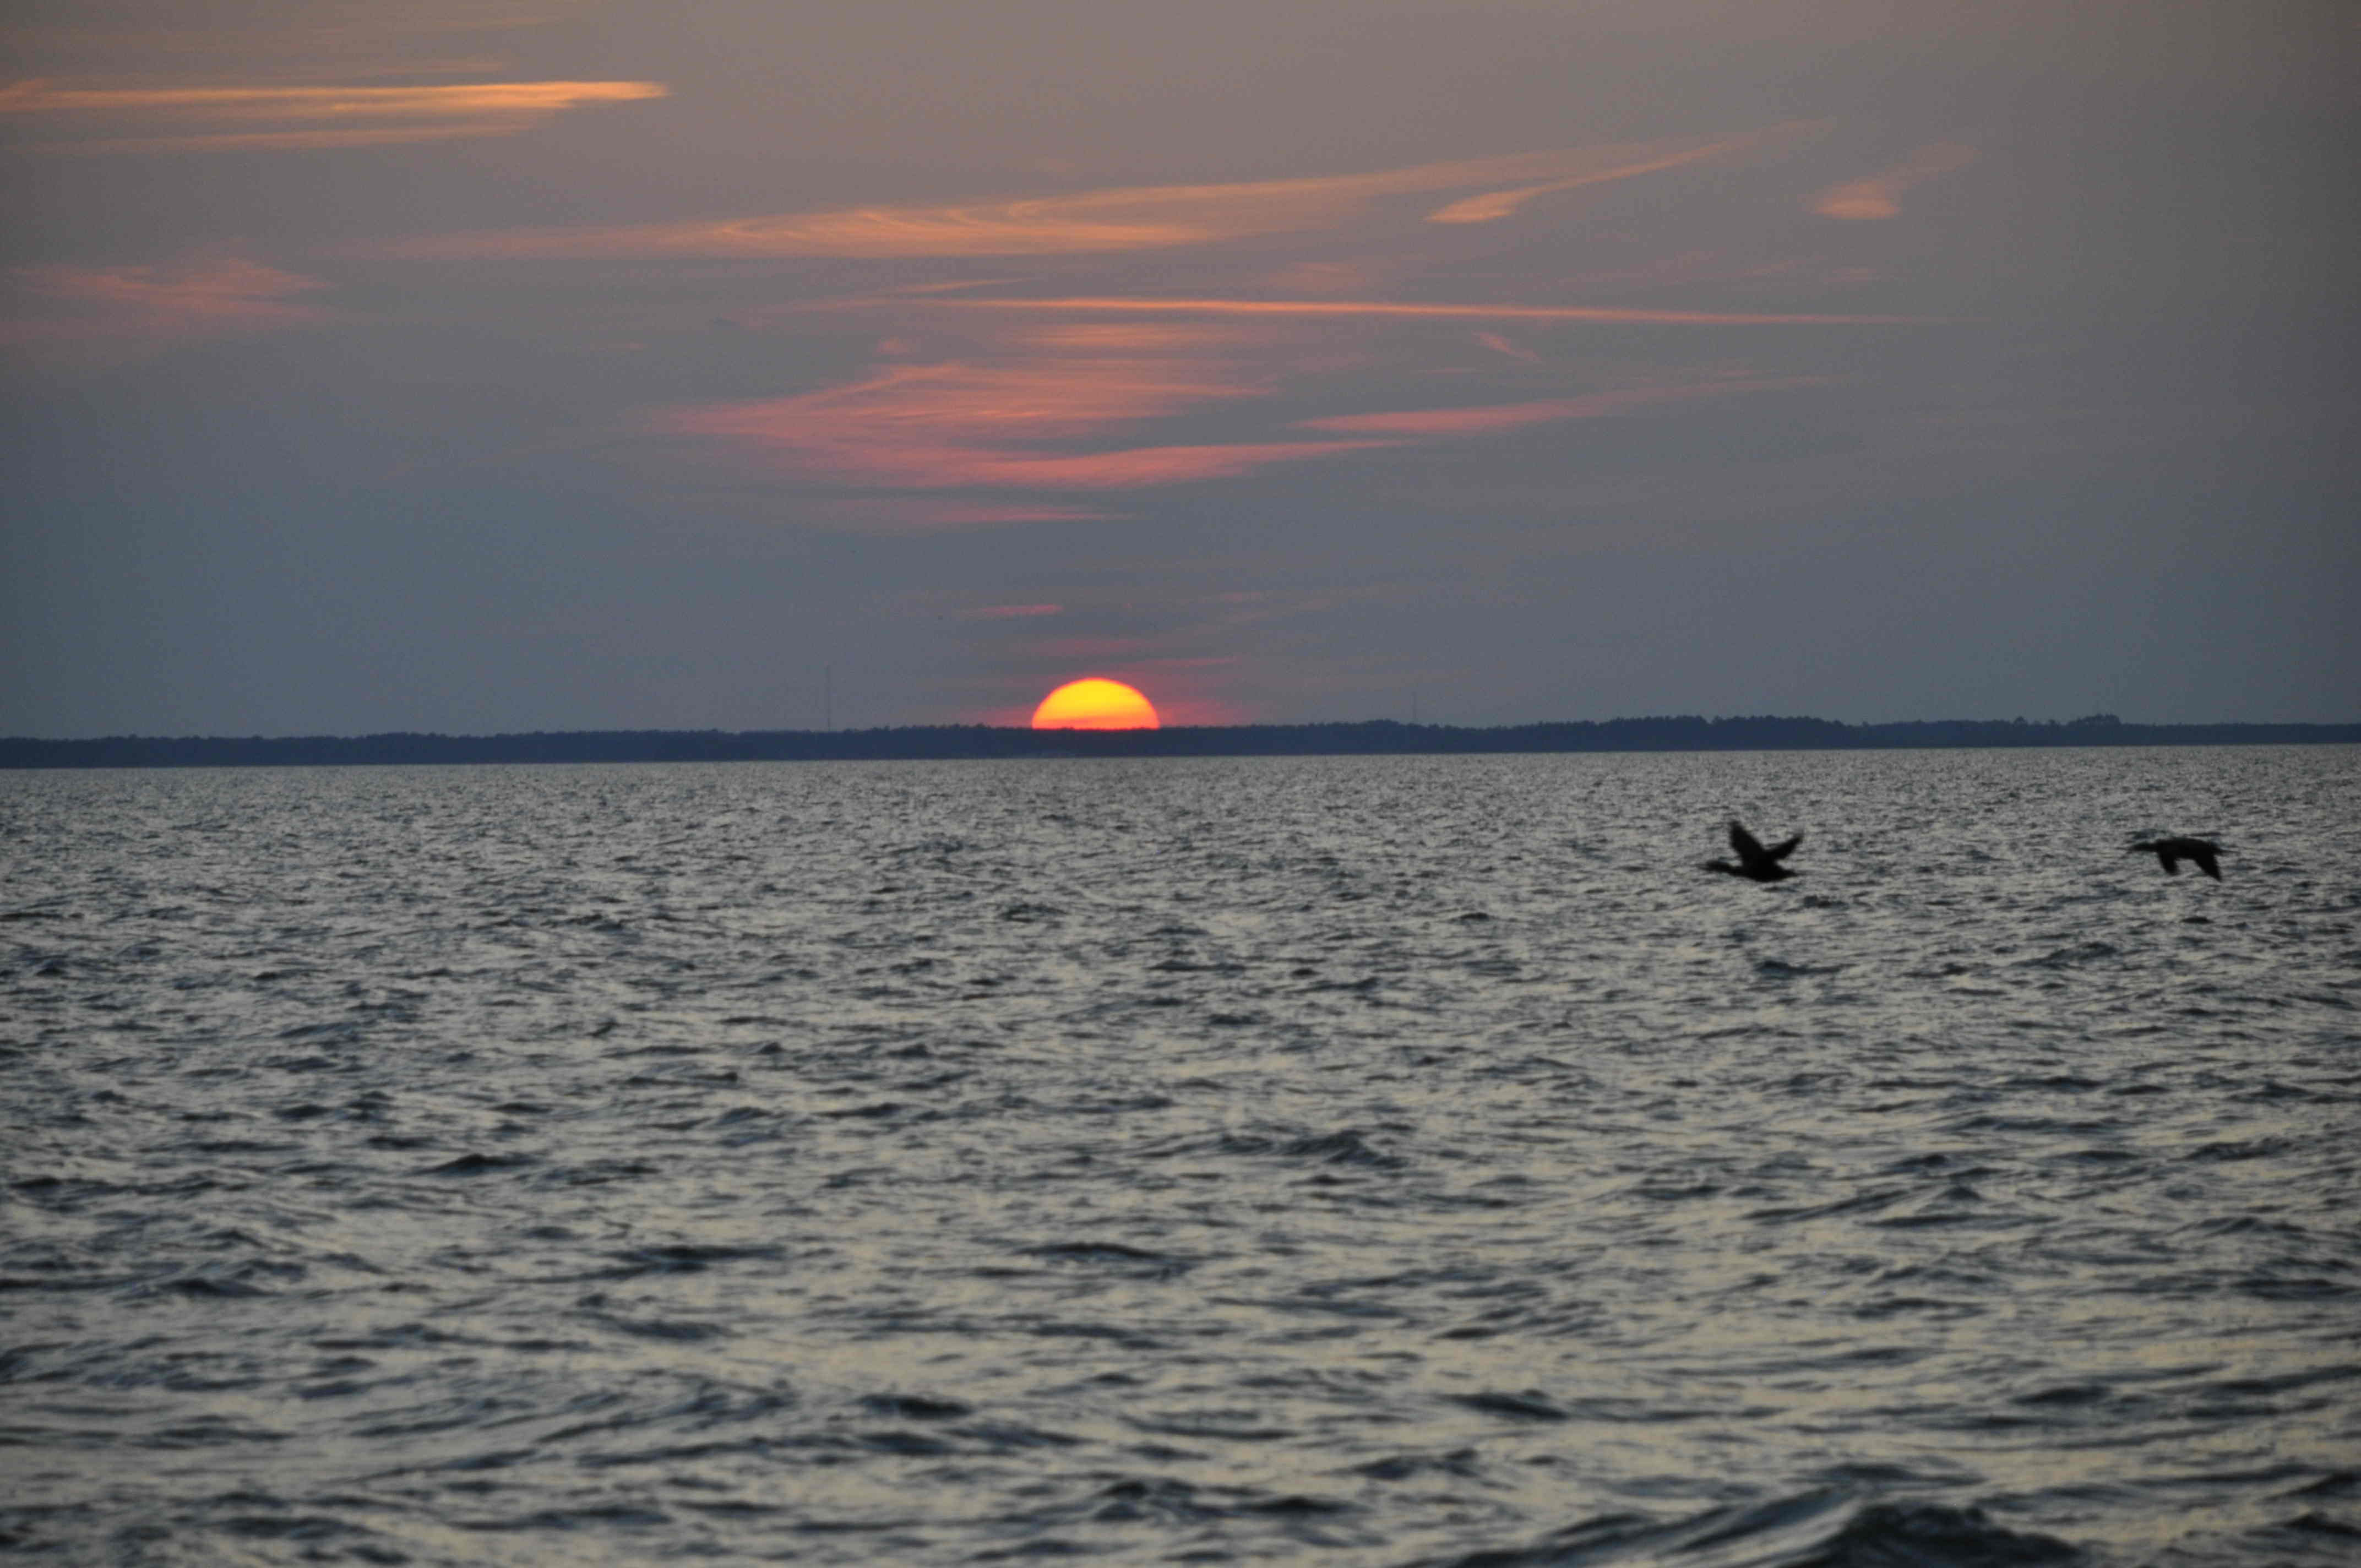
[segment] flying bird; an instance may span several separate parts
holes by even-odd
[[[1738,858],[1736,862],[1719,858],[1703,863],[1702,868],[1763,883],[1781,881],[1797,874],[1780,863],[1801,844],[1801,832],[1777,844],[1765,847],[1735,818],[1730,822],[1729,840]]]
[[[2222,879],[2216,857],[2222,852],[2219,845],[2204,839],[2188,837],[2174,837],[2134,842],[2126,848],[2126,852],[2154,852],[2166,873],[2177,875],[2180,860],[2188,860],[2218,883]]]

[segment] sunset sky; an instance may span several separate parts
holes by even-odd
[[[1927,0],[865,0],[862,3],[38,0],[16,7],[0,86],[8,510],[0,539],[0,733],[52,736],[676,728],[1024,722],[1050,687],[1085,674],[1130,682],[1173,724],[1389,718],[1477,725],[1663,713],[2323,720],[2361,718],[2361,5]]]

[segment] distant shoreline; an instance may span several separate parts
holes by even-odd
[[[355,737],[0,739],[0,769],[249,767],[677,762],[953,760],[1060,757],[1167,757],[2055,748],[2059,747],[2361,744],[2361,724],[2138,724],[2102,715],[2070,721],[1944,720],[1857,725],[1805,718],[1649,718],[1476,728],[1375,720],[1353,723],[1172,728],[1126,731],[1047,731],[981,726],[928,726],[833,731],[577,731],[468,736],[395,732]]]

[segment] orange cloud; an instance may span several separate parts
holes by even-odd
[[[1492,221],[1540,192],[1630,178],[1670,167],[1751,150],[1799,131],[1795,126],[1736,135],[1519,154],[1353,174],[1237,183],[1115,188],[1056,196],[921,206],[873,206],[716,222],[465,235],[401,243],[390,254],[417,258],[939,258],[1109,253],[1202,245],[1247,237],[1334,228],[1387,198],[1516,181],[1532,188],[1478,197],[1478,202],[1515,201],[1489,217],[1447,216],[1459,203],[1434,214],[1439,222]]]
[[[1089,452],[1054,451],[1057,445],[1103,440],[1112,427],[1213,402],[1262,396],[1268,389],[1224,358],[1091,350],[1142,347],[1138,335],[1125,330],[1108,337],[1068,328],[1018,340],[1010,358],[888,368],[846,387],[791,397],[671,411],[653,422],[660,432],[745,443],[798,472],[843,483],[924,489],[978,488],[1044,490],[1119,490],[1243,475],[1266,466],[1375,444],[1366,440],[1140,446]]]
[[[1429,303],[1370,301],[1267,301],[1097,297],[1042,299],[939,299],[928,302],[930,308],[974,310],[1201,315],[1566,321],[1634,324],[1754,325],[1805,324],[1929,324],[1940,318],[1883,314],[1741,313],[1629,308],[1465,303]],[[842,302],[815,308],[842,308]]]
[[[194,337],[226,335],[307,324],[329,319],[331,313],[295,297],[325,287],[324,283],[232,256],[213,256],[170,266],[93,268],[53,266],[21,269],[14,275],[30,309],[0,328],[0,339],[17,344],[81,342],[159,343]]]
[[[1423,439],[1474,435],[1555,422],[1602,417],[1653,404],[1817,384],[1818,378],[1744,378],[1633,388],[1510,404],[1325,416],[1296,421],[1288,428],[1343,438],[1125,446],[1096,452],[1042,450],[1049,445],[1101,438],[1117,422],[1170,413],[1201,402],[1259,395],[1259,389],[1173,362],[1055,358],[1040,363],[955,364],[889,369],[848,387],[793,397],[670,411],[653,421],[661,433],[740,442],[803,476],[840,483],[909,489],[996,488],[1043,491],[1115,491],[1239,477],[1276,464],[1329,457]],[[951,516],[922,501],[842,501],[871,522],[913,526],[1069,520],[1066,509],[956,506]],[[1016,607],[976,614],[1051,614],[1057,607]]]
[[[1903,164],[1868,178],[1827,188],[1811,198],[1811,210],[1822,216],[1850,221],[1873,221],[1892,218],[1900,213],[1900,197],[1916,184],[1974,163],[1978,155],[1974,148],[1960,144],[1945,143],[1926,147]]]
[[[1520,188],[1498,191],[1461,199],[1428,214],[1429,223],[1459,225],[1498,222],[1511,216],[1531,201],[1548,194],[1666,170],[1715,158],[1735,149],[1735,137],[1683,148],[1662,156],[1621,162],[1605,169]]]
[[[1094,508],[1052,503],[979,503],[928,495],[900,494],[864,499],[822,499],[797,506],[798,521],[865,533],[899,532],[979,526],[1000,526],[1028,523],[1105,521],[1120,514]]]
[[[1561,421],[1603,417],[1646,405],[1751,391],[1823,384],[1820,378],[1733,380],[1700,384],[1634,388],[1568,398],[1473,408],[1420,410],[1322,417],[1296,422],[1295,428],[1408,437],[1482,433]]]
[[[902,528],[1081,520],[1069,507],[918,499],[927,492],[959,490],[1107,494],[1246,476],[1277,465],[1562,421],[1595,418],[1650,404],[1809,383],[1732,378],[1665,382],[1506,404],[1344,414],[1302,419],[1257,439],[1162,444],[1124,439],[1124,426],[1268,396],[1304,368],[1334,375],[1345,364],[1321,333],[1253,319],[1308,315],[1315,321],[1511,315],[1553,319],[1730,323],[1897,320],[1553,307],[1403,305],[1384,302],[1082,301],[891,301],[889,308],[1046,313],[1049,319],[994,328],[987,354],[930,364],[882,364],[849,384],[793,396],[675,408],[653,416],[648,429],[730,444],[757,455],[767,466],[823,484],[906,492],[893,498],[815,499],[804,510],[867,527]]]
[[[1504,356],[1537,365],[1543,362],[1540,356],[1510,342],[1500,334],[1488,331],[1475,334],[1475,340],[1483,346]]]
[[[37,144],[50,151],[106,152],[324,148],[505,135],[526,131],[574,107],[664,97],[665,87],[648,82],[511,82],[438,86],[206,86],[71,89],[34,81],[0,90],[0,114],[32,116],[43,134]]]

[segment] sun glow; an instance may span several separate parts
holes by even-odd
[[[1049,693],[1035,709],[1030,724],[1033,729],[1157,729],[1161,726],[1156,708],[1141,692],[1124,683],[1093,676],[1067,683]]]

